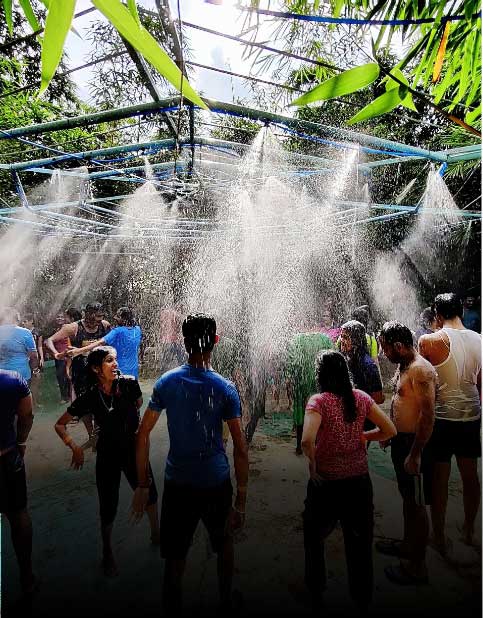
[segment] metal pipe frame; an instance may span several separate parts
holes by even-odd
[[[306,129],[317,133],[321,133],[337,139],[385,149],[396,154],[412,155],[431,160],[446,162],[450,156],[452,161],[465,160],[481,158],[481,149],[471,147],[467,150],[455,149],[442,152],[436,152],[392,141],[326,125],[302,120],[265,111],[210,99],[204,99],[211,112],[236,115],[262,122],[279,123],[289,127]],[[0,139],[11,139],[28,135],[38,134],[77,127],[84,127],[129,117],[164,113],[178,108],[180,103],[180,97],[170,97],[159,101],[135,105],[51,122],[15,128],[0,133]]]

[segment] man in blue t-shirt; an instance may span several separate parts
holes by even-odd
[[[71,348],[66,354],[72,358],[84,354],[99,346],[110,345],[116,350],[118,367],[123,375],[129,375],[138,379],[139,375],[139,351],[142,335],[140,327],[136,323],[133,311],[128,307],[120,307],[116,313],[114,319],[118,325],[101,338],[81,348]]]
[[[215,372],[210,365],[211,353],[218,339],[214,317],[199,313],[186,316],[182,326],[185,347],[188,353],[187,363],[163,374],[155,384],[151,398],[138,431],[137,446],[138,488],[133,499],[133,514],[135,519],[140,519],[147,503],[148,483],[149,435],[162,411],[166,410],[170,443],[166,466],[160,528],[161,536],[161,552],[166,561],[163,589],[163,607],[168,615],[181,615],[181,587],[186,558],[198,521],[202,520],[208,531],[213,549],[218,555],[218,574],[221,600],[224,610],[231,607],[231,587],[233,572],[233,532],[243,527],[248,477],[248,452],[241,424],[241,411],[239,395],[234,384]],[[227,422],[232,437],[237,492],[235,502],[232,507],[232,487],[230,479],[230,465],[225,451],[222,434],[223,421]]]
[[[33,423],[32,404],[32,399],[27,382],[16,372],[0,369],[0,399],[1,403],[0,426],[0,512],[8,519],[11,530],[11,536],[19,566],[22,592],[27,595],[31,594],[34,590],[36,581],[32,571],[31,553],[32,549],[32,524],[27,508],[27,494],[25,468],[23,459],[26,448],[26,441]]]
[[[23,379],[30,381],[32,374],[37,376],[40,371],[38,356],[36,345],[32,334],[30,330],[18,326],[19,317],[17,312],[11,308],[5,308],[1,311],[0,318],[0,369],[18,372]]]

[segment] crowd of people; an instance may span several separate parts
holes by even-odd
[[[182,581],[192,537],[200,519],[207,529],[217,560],[221,605],[227,610],[233,605],[234,536],[244,525],[248,484],[248,445],[242,421],[242,402],[236,384],[212,369],[212,355],[220,340],[215,319],[207,314],[190,314],[183,320],[178,338],[172,333],[165,342],[178,362],[178,341],[183,340],[187,360],[163,373],[155,383],[147,408],[141,418],[142,395],[138,380],[141,330],[130,307],[120,307],[114,315],[115,327],[110,326],[99,303],[90,303],[81,314],[73,308],[56,317],[57,331],[42,342],[31,315],[22,320],[11,308],[0,312],[0,511],[9,521],[24,594],[31,594],[37,585],[32,570],[32,526],[28,512],[24,456],[33,420],[32,390],[42,368],[44,347],[54,358],[61,399],[68,407],[55,424],[55,431],[72,453],[72,468],[82,469],[86,447],[96,451],[96,476],[103,550],[102,568],[107,577],[119,573],[112,545],[112,532],[118,506],[121,472],[133,489],[132,516],[136,522],[147,512],[152,544],[159,545],[165,562],[163,601],[165,615],[180,615],[182,604]],[[367,613],[373,596],[373,489],[368,467],[368,446],[373,441],[390,450],[402,503],[403,539],[376,541],[375,550],[400,560],[384,569],[389,580],[401,586],[427,584],[426,550],[429,542],[444,558],[452,559],[452,546],[445,529],[450,465],[454,454],[462,480],[464,520],[461,526],[462,541],[471,546],[475,541],[475,521],[481,498],[477,462],[481,454],[481,334],[464,326],[465,315],[476,329],[474,303],[469,314],[456,294],[438,294],[431,307],[423,311],[417,334],[396,320],[383,323],[377,337],[371,328],[369,306],[358,307],[339,328],[326,308],[321,323],[311,318],[291,341],[278,375],[283,375],[293,408],[297,455],[304,454],[308,461],[308,481],[303,520],[306,584],[315,611],[321,610],[326,582],[324,542],[339,521],[343,529],[350,594],[361,613]],[[149,457],[150,433],[165,410],[170,443],[159,519],[158,495]],[[382,355],[397,366],[389,416],[380,408],[385,398],[379,363]],[[89,437],[84,445],[77,444],[67,429],[71,423],[83,420]],[[232,439],[236,492],[233,488],[223,425]],[[430,505],[431,527],[426,507]]]

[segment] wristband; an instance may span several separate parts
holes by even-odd
[[[21,446],[22,447],[26,446],[27,443],[26,442],[22,442],[22,443],[17,442],[17,446]]]
[[[238,513],[238,514],[245,515],[245,511],[242,511],[233,506],[234,507],[232,507],[234,511]]]
[[[41,374],[40,373],[40,368],[35,368],[37,369],[32,370],[32,374],[35,375]]]

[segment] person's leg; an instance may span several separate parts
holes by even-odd
[[[165,560],[165,570],[163,583],[162,604],[163,615],[180,617],[182,610],[182,581],[186,563],[186,557],[191,544],[193,535],[199,521],[199,500],[198,493],[193,488],[182,485],[177,485],[169,480],[165,480],[161,507],[160,526],[160,543],[161,555]]]
[[[149,495],[146,511],[150,525],[151,537],[151,542],[155,545],[159,545],[159,531],[158,502],[158,495],[152,471],[151,465],[149,464],[149,476],[150,480]],[[123,462],[122,471],[134,492],[138,486],[135,451],[134,441],[131,449],[126,452],[126,456]]]
[[[407,519],[407,560],[403,561],[404,569],[416,578],[423,578],[427,577],[427,569],[425,561],[426,551],[429,534],[429,522],[425,505],[418,505],[413,498],[407,497],[403,500]]]
[[[324,540],[332,531],[336,525],[335,504],[334,496],[331,487],[337,481],[325,483],[317,488],[310,480],[307,487],[307,493],[303,515],[304,550],[305,554],[305,583],[310,593],[314,611],[319,609],[323,601],[323,592],[325,591],[327,578],[326,572]]]
[[[477,458],[469,458],[457,457],[457,463],[461,477],[463,486],[464,521],[462,530],[464,542],[470,546],[473,542],[475,521],[479,507],[481,495],[481,489],[478,475]]]
[[[226,536],[224,540],[222,548],[217,554],[217,568],[219,592],[222,606],[227,609],[231,609],[231,597],[234,568],[234,549],[233,538],[230,536]]]
[[[442,553],[446,553],[447,542],[445,534],[445,525],[448,496],[448,485],[451,468],[451,462],[445,462],[435,461],[433,469],[433,481],[432,485],[433,489],[431,509],[431,515],[434,546]]]
[[[112,532],[114,520],[116,515],[119,497],[119,489],[121,473],[121,467],[118,463],[114,454],[104,453],[102,455],[98,453],[96,463],[96,483],[98,492],[101,523],[101,532],[103,548],[102,568],[106,576],[111,577],[118,575],[118,570],[114,557],[112,547]]]
[[[373,512],[373,493],[371,481],[369,475],[345,481],[340,494],[339,500],[342,509],[341,516],[341,524],[343,532],[350,593],[356,604],[361,612],[366,613],[372,599],[373,589],[373,555],[372,551],[374,519]]]
[[[182,581],[186,564],[186,559],[166,559],[164,572],[162,602],[162,615],[177,618],[181,615],[182,609]]]
[[[24,593],[28,593],[32,590],[35,580],[32,569],[32,562],[31,558],[32,550],[32,525],[30,516],[26,508],[15,512],[5,513],[11,528],[11,536],[13,545],[19,566],[21,587]]]

